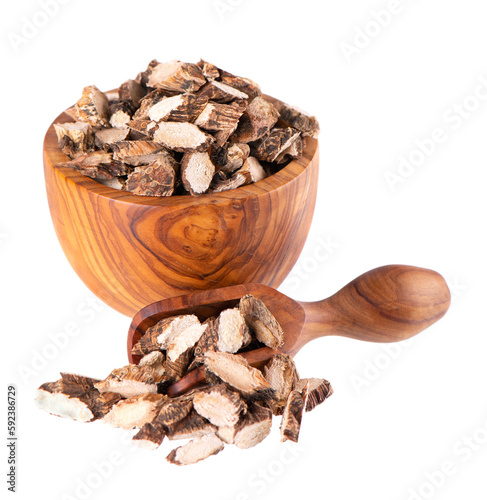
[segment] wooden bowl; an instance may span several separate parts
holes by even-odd
[[[152,302],[194,291],[250,282],[278,287],[293,267],[303,247],[310,227],[316,199],[318,175],[318,141],[307,137],[302,158],[291,162],[278,172],[257,183],[224,192],[193,197],[188,195],[163,198],[139,196],[107,187],[69,168],[54,168],[55,164],[69,160],[59,149],[52,123],[46,134],[44,144],[44,172],[50,211],[57,235],[66,256],[78,275],[94,294],[119,312],[131,316]],[[74,121],[68,114],[62,113],[53,123]]]

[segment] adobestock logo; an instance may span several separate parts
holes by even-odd
[[[39,9],[29,16],[20,18],[21,26],[18,32],[12,32],[8,33],[7,37],[13,50],[16,54],[20,52],[21,48],[26,45],[39,34],[40,30],[46,27],[50,20],[57,15],[60,10],[60,7],[68,4],[71,0],[39,0],[38,3]]]

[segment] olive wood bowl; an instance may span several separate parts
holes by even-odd
[[[302,159],[292,161],[278,172],[257,183],[224,192],[199,196],[145,197],[110,188],[69,168],[54,166],[69,159],[59,148],[52,123],[46,133],[43,151],[45,180],[50,211],[57,236],[64,252],[73,269],[92,292],[111,307],[130,317],[147,305],[162,299],[196,291],[252,282],[277,288],[292,269],[305,243],[312,219],[316,199],[318,175],[318,140],[306,138]],[[63,112],[53,123],[61,123],[74,120]],[[266,96],[272,103],[277,100]]]

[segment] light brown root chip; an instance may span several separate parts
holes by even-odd
[[[125,188],[126,183],[123,178],[115,177],[116,178],[108,179],[96,179],[99,183],[104,185],[113,189],[122,190],[126,189]]]
[[[202,416],[218,427],[234,426],[238,422],[240,414],[246,411],[246,405],[242,398],[235,392],[228,389],[225,385],[221,385],[213,386],[203,390],[197,391],[193,397],[193,404],[196,411]]]
[[[176,183],[176,176],[180,166],[174,158],[167,154],[157,155],[157,158],[147,165],[140,166],[135,168],[134,172],[129,175],[127,180],[126,187],[127,191],[133,192],[135,194],[147,196],[172,196]]]
[[[274,349],[282,346],[284,339],[284,334],[280,325],[262,301],[250,295],[246,295],[240,300],[239,307],[247,323],[254,331],[258,340],[268,346]]]
[[[55,382],[46,383],[41,385],[37,391],[35,402],[38,407],[54,415],[72,419],[77,421],[86,422],[97,420],[107,414],[111,407],[120,400],[120,395],[111,393],[100,394],[94,385],[97,381],[96,379],[65,373],[61,373],[62,378]]]
[[[155,131],[158,127],[156,123],[152,121],[144,119],[134,119],[127,123],[127,126],[130,130],[130,140],[151,140]]]
[[[122,141],[112,144],[111,148],[115,159],[130,165],[136,166],[150,163],[146,161],[148,155],[159,154],[168,154],[165,148],[162,144],[156,142],[141,140],[135,141]]]
[[[83,154],[92,151],[94,144],[93,130],[90,124],[85,122],[69,122],[67,123],[62,123],[54,124],[54,128],[57,136],[59,146],[63,152],[72,158],[80,154]]]
[[[265,136],[277,122],[279,114],[273,105],[261,97],[256,97],[248,105],[246,110],[240,120],[239,125],[236,131],[229,139],[233,142],[242,142],[247,143],[255,141]]]
[[[204,354],[209,350],[214,351],[218,351],[218,326],[215,317],[210,317],[203,323],[206,324],[206,328],[204,332],[198,341],[195,346],[194,355],[194,360],[195,364],[200,364],[204,362]],[[195,366],[191,366],[189,369],[191,370]]]
[[[196,64],[186,63],[179,61],[171,61],[166,63],[161,63],[153,67],[148,79],[148,86],[155,88],[159,88],[171,91],[182,92],[195,92],[207,82],[200,68]]]
[[[67,167],[76,170],[86,176],[96,179],[111,179],[118,176],[126,175],[132,170],[128,167],[119,161],[114,161],[112,158],[112,154],[104,151],[95,151],[93,152],[77,156],[73,160],[55,165],[58,167]]]
[[[167,345],[167,356],[168,360],[175,362],[179,357],[189,349],[193,347],[200,338],[206,329],[208,325],[194,322],[186,328],[181,329],[176,333],[171,336]]]
[[[127,366],[113,370],[107,378],[102,381],[95,383],[95,387],[102,393],[109,392],[115,392],[125,398],[131,398],[148,393],[157,393],[157,383],[161,381],[162,377],[159,371],[147,365],[127,365]]]
[[[164,426],[165,428],[170,427],[179,422],[189,415],[193,407],[192,396],[185,395],[177,398],[169,398],[164,401],[157,415],[152,422],[154,424]]]
[[[246,93],[242,92],[237,89],[226,84],[218,81],[210,81],[200,89],[198,93],[199,96],[208,98],[209,100],[221,103],[227,103],[238,100],[244,100],[248,99],[248,95]]]
[[[147,90],[139,83],[134,80],[128,80],[119,87],[119,98],[122,100],[127,100],[132,102],[133,106],[138,107],[141,99],[147,94]]]
[[[180,94],[173,97],[167,97],[158,102],[148,110],[148,117],[153,121],[157,122],[161,121],[184,122],[193,122],[201,114],[207,103],[207,98],[194,95],[195,94]]]
[[[181,379],[185,374],[188,370],[188,368],[193,359],[193,355],[194,349],[190,348],[184,352],[174,361],[167,357],[166,361],[164,366],[166,371],[166,379],[175,382]]]
[[[140,361],[138,365],[141,366],[148,366],[156,372],[158,376],[163,377],[165,371],[164,366],[165,356],[162,352],[158,351],[153,351],[143,357]]]
[[[274,162],[287,150],[300,138],[300,132],[289,127],[287,128],[274,128],[259,144],[253,151],[253,155],[260,160],[270,162]],[[284,154],[290,155],[292,153],[290,152]]]
[[[300,392],[293,390],[289,395],[285,406],[281,422],[280,431],[281,429],[281,441],[283,442],[289,440],[297,443],[301,424],[302,416],[305,406],[305,401],[303,400],[303,396]]]
[[[270,389],[269,385],[260,371],[252,367],[241,357],[237,355],[226,353],[207,351],[205,354],[205,365],[209,371],[242,393],[243,395],[250,396],[254,395],[260,391],[264,391]]]
[[[167,459],[170,463],[178,465],[187,465],[196,463],[218,453],[223,449],[224,445],[223,441],[215,434],[212,434],[196,438],[184,445],[173,450],[167,457]]]
[[[216,322],[218,330],[218,350],[222,352],[235,353],[243,346],[245,340],[249,334],[248,327],[242,314],[238,308],[231,309],[227,309],[221,312]]]
[[[259,85],[250,79],[248,78],[236,76],[226,71],[220,70],[220,75],[222,83],[230,86],[248,95],[250,99],[261,95],[261,90]]]
[[[176,94],[160,89],[156,89],[149,93],[140,100],[139,107],[134,115],[134,120],[144,120],[149,119],[149,110],[156,104],[162,100],[167,97],[172,97]]]
[[[112,103],[109,108],[109,114],[110,118],[109,122],[111,127],[121,129],[126,129],[127,125],[135,111],[135,109],[131,101],[118,100]]]
[[[221,104],[214,102],[208,102],[194,123],[199,127],[210,131],[235,130],[237,126],[239,119],[244,111],[246,106],[233,103],[229,105],[225,104]]]
[[[250,148],[248,144],[242,143],[230,143],[221,148],[215,158],[215,161],[220,171],[227,173],[232,173],[234,172],[243,166],[244,162],[248,157],[250,153]]]
[[[94,85],[83,88],[82,97],[77,102],[76,109],[79,120],[89,123],[93,126],[109,127],[109,105],[107,97]]]
[[[169,149],[179,152],[200,152],[207,151],[211,145],[215,140],[212,136],[202,131],[195,125],[190,123],[170,122],[160,122],[158,127],[153,136],[154,140],[161,143]]]
[[[197,65],[201,70],[203,74],[207,80],[214,80],[219,78],[220,74],[218,67],[213,64],[206,61],[202,59],[200,59],[200,60],[197,64]]]
[[[165,431],[163,426],[156,425],[151,422],[146,422],[142,427],[132,438],[132,443],[138,447],[150,450],[153,450],[159,447],[162,443],[165,436]]]
[[[257,159],[251,156],[249,156],[245,161],[243,165],[240,169],[236,171],[236,175],[237,174],[245,176],[247,183],[252,183],[257,182],[265,178],[266,174],[263,168]]]
[[[272,424],[272,414],[270,410],[261,406],[256,403],[251,403],[248,407],[248,411],[241,419],[236,426],[234,441],[234,443],[238,448],[245,449],[250,448],[260,443],[269,435]]]
[[[111,144],[126,140],[129,134],[130,130],[127,128],[120,129],[112,128],[104,128],[95,132],[95,144],[98,148],[103,149],[109,149]]]
[[[166,426],[168,430],[167,435],[170,440],[188,439],[192,439],[196,437],[199,437],[213,433],[217,430],[217,427],[212,424],[206,419],[193,410],[187,416],[171,425]]]
[[[288,161],[294,159],[298,159],[302,157],[303,151],[303,139],[299,136],[290,146],[282,151],[276,158],[274,163],[280,164]]]
[[[320,131],[318,120],[313,116],[295,106],[293,106],[283,103],[279,109],[280,114],[283,121],[292,127],[302,132],[303,136],[309,136],[317,139]]]
[[[186,153],[181,160],[181,176],[184,188],[194,196],[201,194],[207,191],[209,187],[215,172],[215,167],[208,153],[204,152],[200,153]]]
[[[132,348],[132,354],[137,355],[143,355],[156,350],[166,349],[172,336],[177,334],[195,324],[200,324],[199,319],[194,315],[179,315],[162,319],[153,326],[147,329],[145,333],[138,343]]]
[[[160,394],[144,394],[139,396],[126,399],[120,401],[115,405],[112,408],[103,419],[103,422],[115,427],[119,427],[128,430],[135,428],[140,428],[145,424],[152,421],[155,418],[162,403],[168,397]]]
[[[306,411],[310,411],[323,402],[334,393],[331,384],[327,380],[318,378],[305,378],[298,381],[296,385],[295,390],[301,393],[305,390],[306,386],[308,386],[307,393],[307,398]]]
[[[298,374],[294,363],[291,357],[285,354],[279,354],[273,356],[265,368],[264,375],[266,380],[274,391],[274,399],[268,403],[274,415],[281,415],[286,404],[289,395],[298,381]]]

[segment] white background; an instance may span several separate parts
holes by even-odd
[[[2,8],[2,173],[0,237],[3,362],[2,389],[5,402],[8,382],[18,388],[18,498],[211,498],[216,500],[279,499],[288,498],[402,500],[423,498],[485,500],[487,452],[485,285],[487,280],[485,224],[486,204],[487,57],[486,9],[480,0],[396,0],[288,1],[229,0],[141,1],[52,1],[50,18],[42,14],[41,1],[5,2]],[[296,268],[280,289],[294,298],[304,300],[323,299],[366,270],[392,262],[428,267],[443,273],[450,285],[454,302],[444,319],[408,343],[387,351],[382,346],[338,338],[319,339],[302,350],[295,359],[302,376],[326,377],[334,385],[335,395],[304,419],[298,446],[280,444],[277,419],[271,435],[258,447],[245,451],[230,448],[198,465],[184,468],[169,465],[164,459],[172,447],[166,442],[154,453],[136,450],[128,444],[127,434],[96,423],[88,425],[52,417],[34,407],[35,388],[66,370],[100,378],[126,362],[125,340],[130,320],[99,303],[73,272],[60,249],[51,223],[44,187],[41,153],[44,133],[54,117],[77,100],[83,86],[93,84],[106,91],[135,76],[151,59],[197,61],[201,56],[232,72],[255,79],[267,93],[315,113],[321,122],[319,196],[310,236]],[[416,143],[432,137],[434,128],[443,130],[443,141],[422,159]],[[75,333],[63,348],[53,350],[53,336],[71,328]],[[416,161],[414,167],[399,169],[400,156]],[[388,184],[385,173],[400,175]],[[1,467],[6,470],[6,447]],[[29,30],[27,24],[46,25]]]

